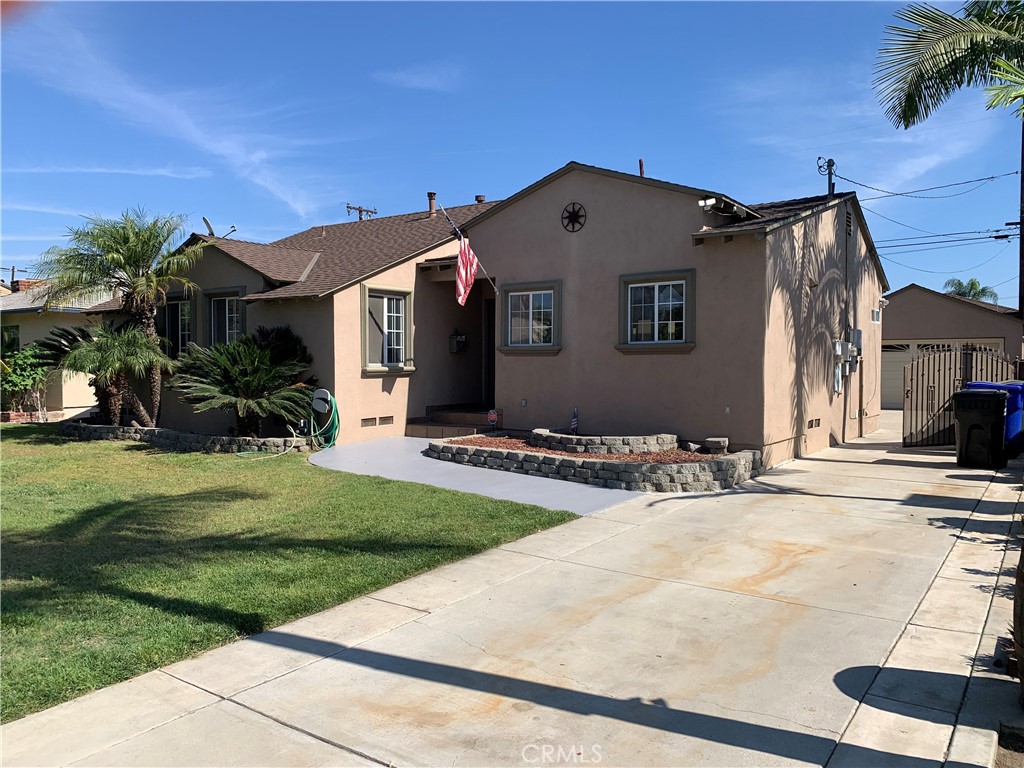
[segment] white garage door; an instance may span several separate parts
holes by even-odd
[[[884,344],[882,348],[881,393],[882,407],[902,409],[904,401],[904,383],[903,379],[904,367],[912,360],[912,353],[909,344]]]

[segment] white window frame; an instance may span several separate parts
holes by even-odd
[[[213,344],[220,343],[230,343],[237,340],[239,336],[243,335],[242,325],[241,302],[239,295],[210,297],[210,324],[211,340]],[[225,337],[223,342],[217,340],[217,320],[220,302],[223,302]],[[231,322],[233,317],[235,321],[234,328],[232,331]],[[230,312],[233,305],[235,312]]]
[[[686,343],[686,302],[687,280],[683,279],[629,283],[627,289],[627,343],[631,345],[656,344],[679,344]],[[654,339],[638,340],[633,338],[633,318],[634,304],[632,300],[634,289],[649,287],[654,287],[653,321]],[[680,285],[681,302],[669,302],[669,306],[676,304],[680,306],[682,311],[682,319],[678,321],[671,320],[667,322],[679,322],[682,326],[682,339],[663,339],[659,338],[660,329],[663,324],[659,319],[659,309],[662,305],[660,293],[662,287],[670,287]]]
[[[382,360],[382,364],[386,366],[404,366],[406,357],[406,313],[406,300],[404,295],[372,294],[370,296],[380,296],[384,303],[384,318]]]
[[[543,289],[528,291],[512,291],[507,294],[507,311],[508,347],[550,347],[554,345],[555,331],[555,293],[553,289]],[[526,341],[514,341],[513,336],[513,302],[515,298],[521,296],[529,296],[529,308],[527,312],[529,333]],[[551,318],[548,327],[548,341],[534,341],[534,333],[535,313],[542,313],[546,311]],[[535,299],[542,296],[548,296],[548,307],[535,305]]]

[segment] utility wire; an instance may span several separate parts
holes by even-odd
[[[945,270],[930,270],[912,266],[881,255],[880,258],[908,269],[931,274],[959,274],[972,271],[986,265],[1002,254],[1009,247],[1009,243],[1005,247],[987,260],[979,264],[966,269],[953,271]]]
[[[962,247],[966,247],[980,244],[974,243],[965,243],[961,244],[945,245],[901,251],[893,251],[888,254],[890,255],[915,254],[926,252],[951,249]]]
[[[933,235],[936,237],[951,237],[974,234],[980,234],[997,233],[1017,229],[1014,227],[1005,227],[1001,228],[996,228],[985,230],[978,230],[957,232],[943,233]],[[882,243],[905,240],[911,240],[920,239],[920,236],[906,236],[908,237],[896,238],[875,239],[875,243]]]
[[[835,173],[835,177],[864,188],[883,193],[884,197],[893,196],[914,197],[924,199],[941,199],[964,195],[994,180],[1013,175],[1018,175],[1021,171],[1013,171],[1007,173],[925,188],[918,189],[905,192],[895,192],[859,182],[853,180]],[[916,193],[951,188],[971,184],[976,184],[982,182],[971,189],[961,192],[945,195],[920,195]],[[867,200],[877,199],[873,197]]]
[[[942,236],[937,233],[935,233],[909,225],[886,216],[863,205],[860,207],[864,210],[890,222],[909,229],[935,236]]]
[[[995,284],[988,287],[997,287],[1005,284],[1019,279],[1019,275],[1016,275],[1008,279]]]
[[[935,240],[905,243],[897,243],[886,245],[880,245],[876,246],[877,249],[904,248],[912,248],[920,246],[928,246],[921,249],[929,251],[931,246],[938,246],[950,243],[968,243],[989,240],[1007,240],[1016,237],[1012,235],[1007,234],[1005,235],[990,235],[974,237],[954,238],[943,240]]]

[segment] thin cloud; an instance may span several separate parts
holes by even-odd
[[[372,74],[373,78],[383,83],[398,87],[437,92],[453,92],[460,86],[462,78],[462,69],[454,66],[438,66],[417,66],[395,70],[379,71]]]
[[[3,168],[4,173],[21,174],[97,174],[130,175],[153,177],[165,177],[185,180],[209,177],[213,174],[207,169],[197,167],[178,169],[170,167],[160,168],[127,168],[96,166],[36,166],[28,167]]]
[[[49,214],[63,216],[87,216],[84,212],[76,210],[65,208],[42,205],[23,204],[17,203],[3,202],[2,206],[2,210]]]
[[[318,205],[300,186],[267,163],[270,157],[286,148],[287,140],[231,129],[231,123],[239,123],[222,104],[203,93],[159,92],[139,83],[100,53],[101,46],[93,44],[83,33],[51,17],[29,29],[24,27],[7,42],[10,61],[50,87],[99,106],[123,120],[140,126],[152,132],[182,141],[222,161],[237,175],[260,187],[283,202],[302,218],[318,209]],[[219,118],[221,125],[211,124]]]

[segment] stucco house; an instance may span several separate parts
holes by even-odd
[[[915,284],[911,284],[887,294],[882,327],[883,336],[882,357],[882,404],[884,408],[904,408],[904,368],[918,353],[955,344],[973,344],[1002,352],[1012,357],[1022,357],[1022,315],[1018,309],[946,294]]]
[[[454,271],[448,266],[433,267],[430,262],[457,254],[458,245],[431,192],[428,211],[316,227],[268,244],[194,234],[188,242],[205,242],[204,256],[187,277],[199,287],[188,295],[171,293],[158,318],[158,327],[169,342],[170,354],[175,355],[191,341],[203,344],[228,341],[259,326],[289,325],[303,340],[315,359],[311,371],[321,386],[333,391],[338,402],[341,430],[339,442],[353,442],[374,437],[404,435],[409,419],[426,417],[427,407],[484,402],[480,371],[484,358],[484,339],[468,335],[452,353],[452,338],[468,327],[480,328],[484,311],[483,292],[477,289],[463,308],[454,301]],[[159,425],[177,430],[215,433],[227,429],[234,420],[222,411],[196,414],[169,391],[162,402]],[[458,225],[493,205],[480,198],[473,204],[448,208],[448,213]],[[99,307],[109,314],[116,306]],[[457,435],[457,427],[444,432]]]
[[[54,329],[88,325],[95,321],[84,313],[87,308],[97,303],[95,299],[72,303],[68,306],[45,308],[46,286],[37,280],[14,280],[11,285],[11,292],[0,296],[0,342],[3,355],[19,350],[48,336]],[[46,392],[46,408],[50,419],[72,418],[88,411],[96,405],[94,391],[88,384],[88,377],[81,374],[62,375],[54,373],[49,381]]]
[[[486,301],[493,302],[498,340],[494,366],[495,400],[508,429],[566,426],[573,408],[578,408],[581,432],[612,434],[675,433],[691,439],[725,435],[732,447],[764,449],[767,466],[874,431],[880,411],[880,298],[889,287],[854,192],[747,206],[721,193],[570,163],[470,220],[465,227],[477,255],[497,282],[498,295],[481,285]]]
[[[688,439],[727,436],[735,448],[763,448],[768,466],[876,429],[880,399],[880,300],[888,285],[854,193],[750,205],[718,193],[571,162],[506,200],[448,208],[495,283],[480,274],[464,308],[454,300],[458,242],[429,192],[427,211],[316,227],[269,244],[193,235],[207,244],[204,257],[189,276],[200,290],[170,298],[160,322],[173,352],[189,342],[226,341],[259,325],[288,325],[304,339],[314,357],[312,372],[340,403],[341,443],[397,435],[446,436],[459,433],[458,423],[481,423],[492,406],[508,428],[564,427],[577,407],[583,433],[632,434],[671,432]],[[168,393],[159,422],[161,426],[212,433],[230,425],[227,415],[195,414]]]

